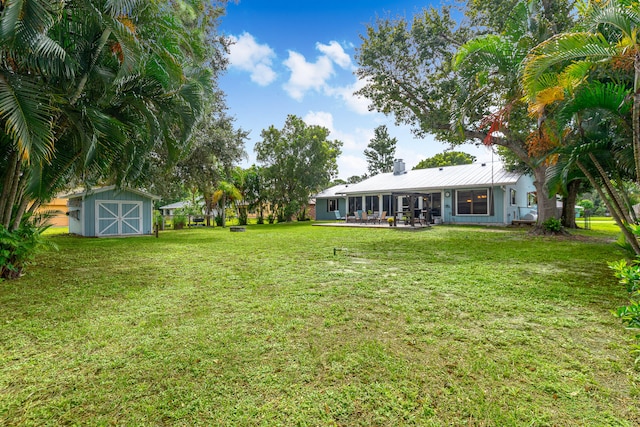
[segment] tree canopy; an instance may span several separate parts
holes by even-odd
[[[386,114],[393,114],[397,123],[409,124],[417,135],[433,134],[440,140],[456,145],[467,142],[482,142],[506,147],[534,173],[539,203],[539,222],[555,215],[555,202],[545,185],[546,175],[545,153],[529,151],[529,136],[537,130],[537,121],[529,116],[518,76],[524,59],[531,48],[566,28],[570,23],[571,1],[556,2],[561,6],[548,6],[545,0],[520,1],[513,5],[505,0],[489,0],[485,2],[472,2],[467,5],[466,14],[473,20],[456,22],[449,7],[426,9],[415,15],[410,23],[403,19],[380,18],[367,28],[357,55],[358,68],[357,74],[366,84],[357,92],[371,100],[371,108]],[[494,20],[483,19],[494,6],[510,11]]]
[[[341,152],[342,141],[328,139],[329,133],[328,129],[315,125],[307,125],[301,118],[289,114],[282,130],[271,126],[261,132],[262,141],[256,142],[255,149],[257,159],[263,166],[265,185],[269,194],[269,198],[282,219],[289,220],[301,209],[307,205],[311,195],[323,189],[337,175],[337,158]]]
[[[397,140],[398,139],[390,137],[386,125],[381,125],[374,129],[374,136],[368,145],[368,148],[363,151],[368,164],[368,174],[371,176],[381,173],[391,172],[393,169],[394,159]]]
[[[182,151],[202,116],[208,98],[214,93],[215,77],[225,66],[222,54],[226,44],[215,32],[217,18],[221,12],[221,3],[201,0],[175,1],[88,0],[72,2],[55,2],[40,0],[3,2],[0,6],[0,44],[3,58],[0,62],[0,185],[0,225],[17,229],[26,209],[32,210],[62,187],[73,181],[90,185],[107,182],[121,185],[139,180],[151,153],[157,146],[164,146],[171,159]]]
[[[429,158],[421,160],[413,169],[422,169],[447,166],[470,164],[474,162],[476,157],[467,153],[456,151],[446,151],[448,152],[439,153]]]

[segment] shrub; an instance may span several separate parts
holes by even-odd
[[[629,305],[620,307],[614,313],[628,328],[635,329],[640,329],[640,266],[637,259],[631,266],[624,260],[616,262],[609,263],[609,267],[614,271],[614,276],[618,279],[620,283],[624,285],[629,295]],[[635,362],[640,364],[640,332],[635,335],[636,343],[632,349],[632,353],[637,356]]]
[[[612,262],[608,264],[610,269],[614,270],[614,275],[625,288],[630,295],[639,291],[640,291],[640,269],[637,262],[629,265],[626,260],[621,260],[617,262]]]
[[[54,244],[46,240],[42,236],[42,232],[47,229],[50,225],[36,225],[37,220],[32,222],[30,218],[26,218],[22,222],[17,230],[9,230],[0,224],[0,278],[5,279],[13,279],[19,277],[22,273],[25,266],[32,262],[37,252],[41,249],[47,247],[55,248]]]
[[[187,223],[187,215],[181,210],[177,210],[172,219],[172,224],[174,229],[179,229],[184,227]]]
[[[553,232],[556,233],[561,231],[562,229],[562,224],[560,219],[554,218],[550,218],[543,222],[542,226],[545,231]]]

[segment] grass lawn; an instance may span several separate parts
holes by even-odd
[[[625,301],[625,293],[612,276],[605,262],[622,258],[611,231],[596,229],[594,220],[591,231],[578,231],[573,238],[532,237],[523,229],[440,226],[424,231],[314,227],[307,224],[249,226],[243,234],[217,228],[161,232],[160,238],[89,239],[50,234],[61,250],[41,254],[22,279],[0,283],[0,425],[365,426],[634,426],[640,424],[640,372],[634,368],[629,349],[630,334],[610,312]]]

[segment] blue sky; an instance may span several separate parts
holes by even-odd
[[[359,0],[270,0],[240,0],[237,4],[229,3],[221,24],[221,31],[233,39],[228,70],[220,80],[220,86],[226,94],[230,114],[235,117],[237,126],[251,132],[246,148],[249,158],[245,166],[255,163],[254,144],[260,140],[260,132],[272,125],[281,129],[289,113],[303,118],[307,123],[325,126],[331,131],[330,138],[343,141],[342,154],[338,160],[340,178],[367,173],[367,165],[363,152],[373,136],[375,127],[387,124],[390,135],[398,139],[396,157],[403,158],[410,168],[423,159],[449,148],[431,138],[415,139],[406,126],[396,127],[393,118],[367,111],[367,99],[357,98],[352,94],[360,85],[354,73],[356,66],[354,57],[367,25],[375,22],[376,16],[402,16],[410,19],[431,3],[412,1]],[[466,145],[458,149],[473,154],[480,160],[491,160],[491,153],[488,148]]]

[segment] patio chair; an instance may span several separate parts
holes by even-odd
[[[334,212],[336,219],[336,220],[340,221],[341,220],[345,220],[346,223],[346,218],[343,216],[341,216],[339,210],[335,210]]]
[[[367,212],[363,210],[361,213],[361,223],[369,222],[370,217],[369,219]]]
[[[384,221],[386,221],[386,217],[387,211],[383,211],[379,218],[378,219],[378,223],[380,224]]]

